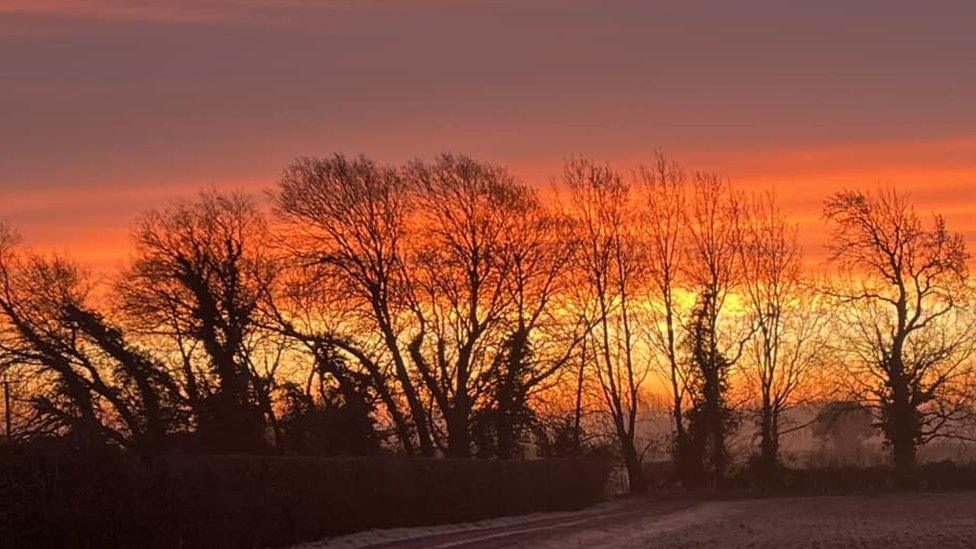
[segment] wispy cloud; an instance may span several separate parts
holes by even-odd
[[[0,5],[0,15],[13,14],[124,22],[143,22],[188,25],[206,25],[245,22],[262,22],[269,23],[300,22],[307,13],[325,10],[364,9],[378,2],[369,0],[331,0],[317,1],[295,0],[170,0],[165,2],[102,0],[4,0]]]

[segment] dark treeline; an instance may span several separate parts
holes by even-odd
[[[663,157],[629,175],[581,157],[570,160],[551,195],[529,187],[498,165],[449,154],[392,167],[363,158],[300,159],[287,168],[266,202],[240,194],[211,192],[143,215],[132,231],[132,261],[111,280],[95,279],[75,262],[31,253],[8,228],[0,236],[0,359],[16,400],[9,435],[23,441],[55,437],[77,448],[110,445],[141,455],[196,453],[441,456],[511,459],[527,455],[574,456],[609,450],[621,459],[634,493],[646,489],[642,463],[651,442],[643,430],[652,393],[666,394],[671,427],[668,443],[682,483],[691,488],[724,486],[733,462],[729,439],[744,421],[755,424],[754,465],[770,476],[780,467],[780,435],[799,428],[787,412],[801,403],[843,401],[870,412],[887,441],[901,481],[911,483],[919,446],[939,437],[972,438],[974,321],[965,241],[937,215],[927,222],[895,191],[837,193],[826,200],[823,214],[832,227],[829,271],[815,276],[805,268],[794,225],[784,218],[771,194],[746,195],[715,174],[686,172]]]

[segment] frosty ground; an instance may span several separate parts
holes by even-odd
[[[442,548],[532,547],[543,548],[590,547],[630,548],[757,547],[812,547],[823,548],[882,547],[888,549],[915,547],[963,548],[976,546],[976,492],[893,494],[791,498],[720,500],[682,496],[650,497],[610,502],[582,512],[539,514],[523,517],[510,517],[468,524],[406,529],[376,530],[298,546],[302,549],[403,548],[437,547]]]

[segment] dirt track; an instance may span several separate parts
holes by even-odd
[[[402,539],[355,545],[386,549],[430,547],[451,548],[530,547],[553,549],[570,547],[653,548],[741,547],[852,548],[878,547],[888,549],[923,547],[955,548],[976,547],[976,492],[764,499],[760,500],[706,501],[684,498],[632,500],[585,512],[554,515],[501,525],[489,525],[451,532],[417,532]]]

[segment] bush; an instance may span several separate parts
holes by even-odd
[[[516,461],[436,460],[385,458],[317,458],[237,456],[174,456],[147,461],[134,459],[114,451],[84,452],[43,451],[7,448],[0,457],[0,538],[6,547],[64,547],[91,548],[130,547],[163,548],[280,546],[370,528],[418,525],[465,521],[521,513],[578,509],[601,499],[608,468],[604,461],[560,459]]]
[[[781,466],[775,473],[772,485],[765,483],[757,468],[747,468],[734,478],[734,482],[737,488],[769,493],[807,495],[865,493],[891,491],[896,489],[895,470],[889,466],[856,467],[852,465],[803,469],[789,469]],[[962,489],[976,489],[976,464],[962,464],[947,461],[920,464],[916,472],[919,489],[936,491]]]

